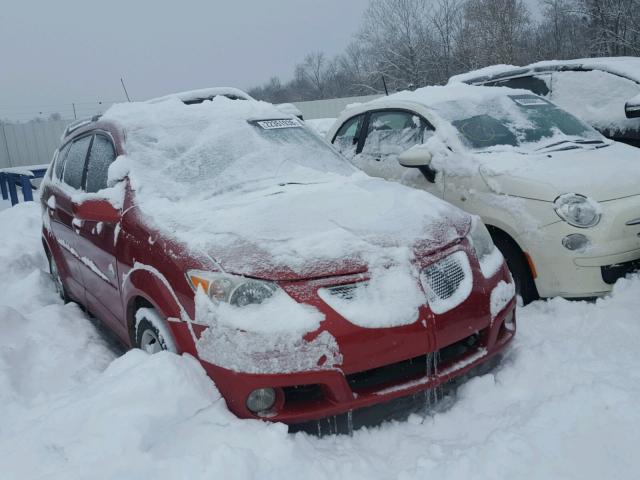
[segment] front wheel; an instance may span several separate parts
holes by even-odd
[[[135,346],[148,353],[153,354],[163,351],[177,352],[171,333],[165,321],[155,310],[148,308],[140,308],[136,314]]]
[[[516,294],[521,297],[524,306],[538,299],[539,295],[535,284],[531,270],[523,252],[520,249],[512,240],[502,235],[494,237],[494,242],[496,246],[502,253],[514,279]]]

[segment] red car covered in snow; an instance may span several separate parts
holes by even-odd
[[[352,425],[366,422],[373,412],[382,414],[489,361],[505,348],[515,335],[515,303],[512,279],[482,222],[424,192],[366,176],[354,168],[296,118],[232,90],[213,89],[146,102],[115,105],[101,117],[69,126],[42,184],[43,242],[57,289],[63,297],[80,303],[128,345],[153,353],[166,350],[196,356],[236,416],[303,425],[313,422],[321,430],[347,418]]]

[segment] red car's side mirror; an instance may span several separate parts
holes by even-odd
[[[120,211],[107,201],[98,199],[89,199],[91,200],[86,200],[74,207],[74,215],[81,220],[111,223],[117,223],[120,219]]]

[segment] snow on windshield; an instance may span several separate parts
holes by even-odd
[[[350,176],[353,169],[299,122],[290,118],[288,128],[269,128],[267,124],[249,121],[282,119],[287,116],[264,102],[230,100],[224,97],[216,97],[200,104],[186,105],[174,98],[152,104],[116,104],[103,116],[107,120],[114,120],[125,126],[127,156],[118,160],[114,170],[129,172],[134,188],[155,185],[154,194],[175,202],[205,192],[210,195],[236,188],[258,188],[266,183],[272,185],[293,181],[300,182],[317,181],[328,175]]]
[[[599,141],[603,139],[596,131],[568,113],[544,99],[534,95],[520,94],[498,96],[484,101],[468,98],[434,104],[432,108],[456,127],[465,145],[472,150],[483,150],[498,146],[522,147],[530,151],[562,140]]]

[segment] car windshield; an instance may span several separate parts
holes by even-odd
[[[501,147],[515,147],[521,150],[532,151],[554,146],[558,148],[575,148],[575,144],[603,143],[603,137],[595,130],[567,112],[538,96],[524,94],[503,96],[484,99],[480,102],[476,99],[464,99],[436,104],[433,108],[456,128],[464,144],[469,148],[476,151],[491,150]],[[564,143],[572,143],[574,147],[565,147]]]

